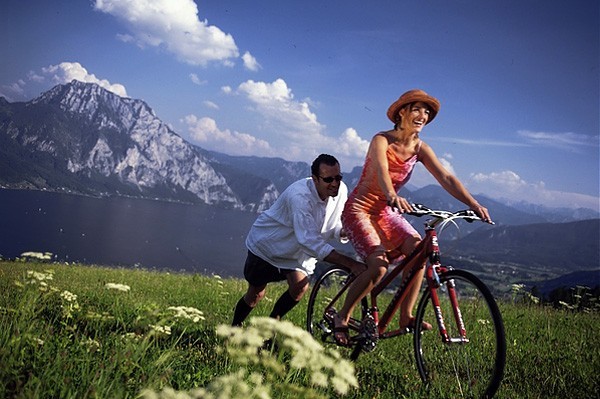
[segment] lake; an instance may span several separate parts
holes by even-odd
[[[16,190],[0,189],[0,255],[5,258],[12,259],[27,251],[52,252],[58,261],[113,266],[135,267],[208,274],[215,273],[224,276],[241,277],[246,254],[245,237],[257,215],[253,213],[228,210],[215,207],[116,197],[112,198],[97,198],[32,190]]]

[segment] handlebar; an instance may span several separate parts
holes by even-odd
[[[463,219],[470,223],[474,221],[479,221],[486,222],[490,224],[496,224],[492,221],[487,221],[479,217],[473,210],[469,209],[452,212],[444,210],[434,210],[424,205],[415,203],[411,203],[412,211],[406,214],[419,217],[424,216],[432,216],[437,220],[432,224],[436,224],[443,221],[446,223],[456,219]]]

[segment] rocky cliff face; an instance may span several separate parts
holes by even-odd
[[[117,194],[197,202],[240,209],[259,211],[268,207],[279,194],[272,184],[263,180],[253,187],[253,192],[236,193],[223,175],[216,170],[198,148],[187,142],[160,120],[146,103],[140,100],[120,97],[94,84],[73,81],[68,84],[57,86],[28,103],[16,103],[0,102],[0,155],[1,164],[6,171],[0,174],[0,183],[8,187],[23,186],[84,192],[88,194],[111,195]]]

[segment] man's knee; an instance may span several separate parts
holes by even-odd
[[[251,307],[256,307],[259,302],[263,299],[266,293],[266,286],[260,287],[250,286],[244,297],[245,302]]]
[[[308,284],[303,285],[295,287],[291,287],[289,288],[290,296],[296,301],[300,301],[304,295],[308,290]]]
[[[309,282],[308,277],[304,276],[304,277],[298,280],[289,281],[289,292],[291,297],[296,301],[300,301],[304,295],[308,290],[309,286]]]

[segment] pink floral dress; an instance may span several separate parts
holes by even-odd
[[[378,182],[372,159],[367,156],[360,179],[357,185],[349,196],[342,214],[342,224],[355,250],[363,259],[375,252],[387,252],[398,248],[408,237],[420,235],[401,214],[391,209],[387,204],[387,199]],[[416,154],[407,160],[401,160],[389,145],[386,153],[389,167],[389,173],[396,193],[409,179],[417,160]],[[417,154],[422,143],[418,142]]]

